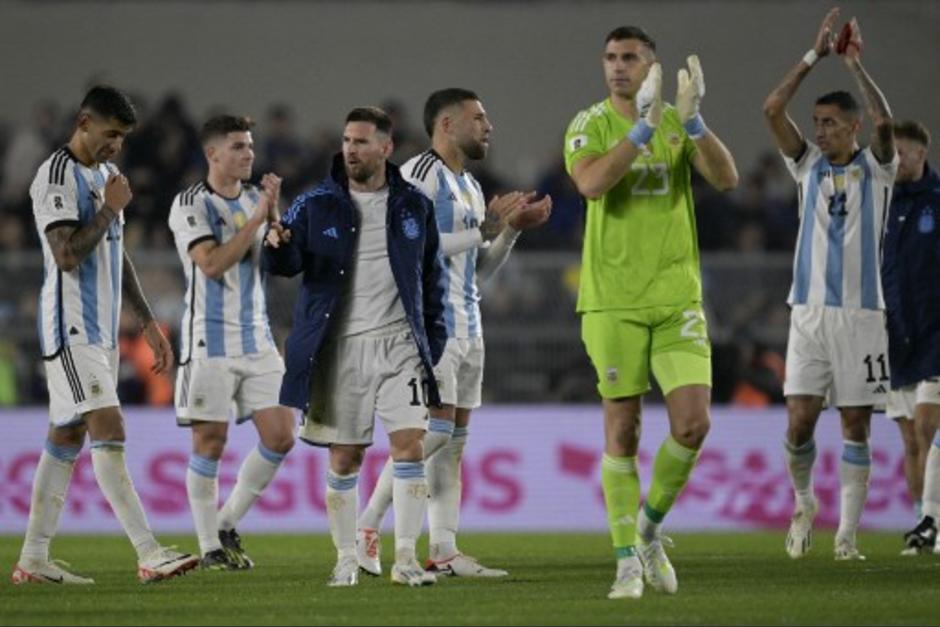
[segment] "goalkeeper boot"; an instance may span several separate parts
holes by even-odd
[[[642,563],[646,582],[655,590],[669,594],[676,594],[678,587],[676,573],[664,549],[664,544],[671,547],[673,544],[670,538],[658,534],[651,542],[646,543],[638,533],[635,540],[637,553]]]
[[[644,587],[643,576],[643,566],[637,555],[623,558],[617,560],[617,573],[615,581],[611,587],[611,591],[607,594],[608,599],[638,599],[642,597]]]

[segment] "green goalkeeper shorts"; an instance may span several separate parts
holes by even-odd
[[[650,388],[650,369],[666,396],[676,388],[687,385],[711,385],[711,350],[704,313],[700,301],[683,306],[666,306],[624,310],[589,312],[582,314],[582,339],[598,376],[598,390],[602,398],[609,399],[634,396],[646,393]]]

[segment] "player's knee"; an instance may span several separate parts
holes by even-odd
[[[333,473],[341,475],[348,475],[357,472],[361,466],[364,456],[364,449],[344,446],[342,447],[331,447],[330,454],[330,468]]]
[[[682,421],[673,432],[673,438],[680,444],[686,447],[696,449],[700,447],[704,441],[710,429],[710,421],[707,415],[691,417]]]
[[[279,432],[272,435],[267,438],[262,442],[266,448],[280,455],[285,455],[291,451],[295,443],[295,437],[290,430],[285,432]]]
[[[227,441],[227,433],[219,431],[208,431],[206,432],[194,432],[194,452],[199,455],[206,458],[216,460],[220,459],[224,451]]]

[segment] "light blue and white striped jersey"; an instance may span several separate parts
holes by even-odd
[[[187,284],[180,335],[180,361],[183,365],[193,358],[230,357],[257,353],[274,349],[266,307],[264,288],[260,267],[260,255],[264,229],[258,230],[252,247],[245,257],[228,269],[220,279],[211,279],[202,272],[189,255],[189,250],[201,241],[214,240],[221,245],[230,240],[254,212],[260,197],[259,189],[247,184],[236,199],[226,198],[213,191],[206,182],[199,182],[177,195],[170,211],[169,222],[183,266]]]
[[[807,142],[804,152],[797,161],[784,157],[787,167],[799,186],[800,227],[794,262],[793,282],[787,302],[794,306],[804,304],[856,309],[883,310],[884,306],[880,275],[882,235],[898,165],[897,153],[888,164],[880,164],[869,147],[859,151],[846,166],[833,166],[816,145]]]
[[[442,239],[451,234],[478,228],[485,217],[486,205],[481,186],[467,170],[456,175],[432,148],[412,158],[401,167],[403,177],[422,191],[434,204],[437,223]],[[481,337],[482,330],[476,274],[478,248],[474,246],[467,250],[445,257],[445,307],[444,314],[448,337],[461,338]]]
[[[30,188],[34,217],[44,257],[44,278],[39,301],[38,322],[41,353],[46,358],[54,357],[64,346],[87,344],[115,348],[118,336],[123,260],[123,211],[112,223],[93,251],[88,254],[74,270],[65,273],[57,266],[45,234],[58,226],[81,226],[91,221],[104,202],[104,187],[109,174],[119,172],[111,163],[86,167],[77,160],[67,147],[62,147],[41,164]]]

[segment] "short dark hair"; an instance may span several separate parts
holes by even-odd
[[[363,122],[372,123],[378,131],[386,134],[391,135],[392,131],[392,121],[389,115],[383,109],[373,106],[357,107],[349,112],[346,118],[346,123],[357,122]]]
[[[901,138],[916,142],[924,146],[925,148],[929,148],[930,142],[930,134],[925,125],[920,122],[912,120],[908,120],[895,123],[894,128],[894,133],[896,138]]]
[[[644,30],[639,27],[633,26],[620,26],[611,31],[607,36],[605,40],[605,45],[611,41],[618,41],[632,39],[640,41],[654,52],[656,51],[656,43]]]
[[[432,138],[435,123],[439,114],[446,108],[470,100],[480,100],[475,92],[461,88],[445,88],[434,92],[429,96],[424,106],[423,119],[423,123],[428,136]]]
[[[251,130],[254,126],[254,122],[250,117],[244,116],[236,116],[228,114],[220,114],[209,118],[203,125],[200,131],[199,136],[200,142],[204,145],[218,137],[225,137],[228,133],[235,132],[246,132]]]
[[[113,119],[126,126],[134,126],[137,122],[137,116],[135,108],[129,97],[121,91],[108,85],[96,85],[87,92],[80,105],[80,110],[90,112],[108,120]]]
[[[822,95],[816,101],[815,105],[835,105],[843,112],[853,114],[857,114],[861,111],[859,105],[855,98],[848,91],[839,90]]]

